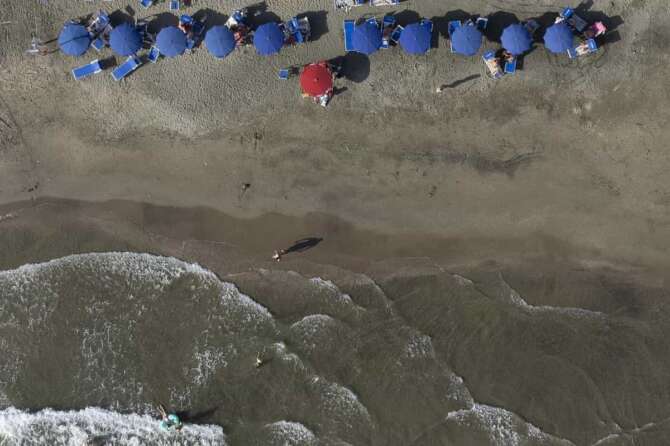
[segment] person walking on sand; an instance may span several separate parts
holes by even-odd
[[[280,261],[282,256],[286,254],[286,251],[282,249],[280,250],[275,250],[274,253],[272,257],[272,259],[278,262]]]

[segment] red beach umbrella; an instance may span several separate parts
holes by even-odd
[[[332,73],[324,61],[320,63],[314,63],[305,66],[300,77],[300,83],[303,91],[307,94],[315,97],[324,95],[333,89],[333,82]]]

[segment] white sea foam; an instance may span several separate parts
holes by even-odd
[[[263,429],[267,446],[315,446],[319,443],[313,432],[300,423],[282,420],[277,422],[265,425]]]
[[[160,428],[157,420],[148,415],[130,414],[122,414],[98,408],[88,408],[78,411],[56,411],[47,409],[34,413],[29,413],[12,408],[0,411],[0,443],[4,446],[35,445],[64,446],[100,445],[111,446],[178,446],[226,446],[226,439],[221,427],[212,425],[187,425],[179,432],[169,432]]]
[[[447,414],[446,420],[455,422],[461,425],[477,428],[487,433],[490,446],[518,446],[526,444],[530,441],[542,444],[568,446],[573,444],[567,440],[557,438],[543,432],[535,426],[525,421],[514,413],[502,408],[474,403],[471,408],[454,411]]]

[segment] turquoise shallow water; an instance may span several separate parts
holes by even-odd
[[[579,276],[580,290],[592,297],[587,308],[532,303],[529,296],[550,301],[562,293],[575,294],[554,278],[553,289],[540,275],[480,270],[458,275],[432,266],[396,262],[370,276],[342,271],[334,282],[287,271],[253,270],[221,278],[202,267],[172,258],[130,253],[76,255],[0,273],[0,404],[0,444],[79,444],[87,438],[100,444],[256,444],[260,445],[459,444],[521,445],[540,444],[625,444],[634,437],[637,444],[652,444],[668,435],[663,415],[669,406],[667,309],[658,292],[626,288],[603,275]],[[159,402],[182,414],[190,427],[178,435],[159,431],[154,407]],[[259,354],[265,365],[254,367]]]

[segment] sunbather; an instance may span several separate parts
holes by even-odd
[[[513,62],[515,58],[515,56],[511,53],[508,51],[503,49],[502,54],[501,52],[502,59],[506,62]]]
[[[589,45],[587,41],[584,41],[574,48],[575,51],[578,57],[579,56],[584,55],[589,53],[590,51]]]
[[[586,39],[593,38],[597,37],[604,34],[608,30],[602,22],[595,22],[587,28],[584,32],[584,36]]]

